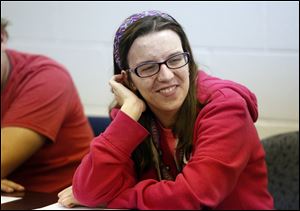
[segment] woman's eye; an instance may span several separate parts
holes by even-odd
[[[150,65],[144,65],[139,68],[140,71],[145,72],[152,71],[156,69],[156,65],[152,65],[154,64]]]

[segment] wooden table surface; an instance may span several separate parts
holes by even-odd
[[[25,191],[25,192],[5,193],[1,193],[2,196],[21,197],[21,199],[1,204],[1,210],[29,210],[43,207],[57,202],[58,200],[57,193],[47,193],[29,192]]]

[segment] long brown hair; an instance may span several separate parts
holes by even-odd
[[[129,68],[127,58],[127,56],[131,46],[136,38],[150,33],[168,29],[177,33],[181,40],[182,46],[184,52],[189,52],[190,56],[189,65],[189,76],[190,84],[188,93],[179,111],[176,121],[172,128],[173,133],[178,139],[177,150],[181,149],[187,156],[191,153],[193,145],[193,133],[194,125],[197,114],[197,109],[200,104],[199,103],[196,96],[196,88],[197,66],[194,60],[191,48],[187,37],[180,24],[174,19],[173,21],[159,16],[147,16],[137,21],[127,28],[120,41],[119,50],[121,67],[125,70]],[[135,164],[136,173],[138,177],[141,176],[142,172],[146,170],[153,165],[153,156],[150,143],[151,143],[151,137],[149,136],[133,151],[132,158]],[[148,131],[151,131],[150,122],[154,115],[148,107],[145,112],[143,112],[139,121]],[[121,70],[114,58],[114,74],[120,74]],[[112,102],[110,109],[118,106],[116,102]],[[129,82],[131,83],[130,73],[128,74]],[[142,99],[144,98],[138,93],[136,94]]]

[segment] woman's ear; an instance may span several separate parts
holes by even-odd
[[[123,82],[124,80],[125,85],[133,91],[136,91],[137,89],[133,83],[131,78],[130,77],[129,73],[123,70],[122,69],[121,73],[123,77]]]
[[[129,86],[128,76],[126,71],[122,70],[121,73],[124,86],[125,84],[128,88]]]

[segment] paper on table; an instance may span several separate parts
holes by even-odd
[[[5,196],[1,196],[1,204],[2,204],[13,201],[21,199],[20,197],[13,197]]]
[[[34,210],[109,210],[111,209],[103,208],[92,208],[80,206],[77,206],[72,208],[68,208],[64,207],[60,204],[58,203],[54,203],[56,204],[53,204],[40,208]]]

